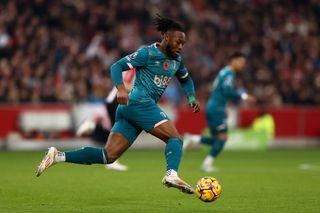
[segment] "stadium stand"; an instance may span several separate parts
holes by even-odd
[[[188,41],[184,50],[185,63],[192,74],[203,103],[216,73],[225,62],[227,55],[239,48],[249,56],[247,71],[237,83],[239,89],[247,88],[258,97],[260,103],[276,106],[288,104],[299,105],[316,105],[320,103],[320,45],[319,36],[320,5],[318,1],[282,1],[275,4],[269,1],[259,0],[217,1],[199,0],[179,1],[171,2],[158,0],[154,1],[139,0],[135,1],[85,1],[55,0],[57,1],[32,0],[28,1],[1,1],[0,6],[0,103],[51,103],[100,102],[112,87],[108,70],[110,65],[114,60],[131,52],[143,44],[148,44],[159,37],[151,25],[152,16],[157,12],[175,18],[187,27]],[[171,95],[180,92],[174,85],[163,99],[181,96]],[[182,99],[175,99],[174,103],[181,104]]]
[[[313,0],[304,1],[290,0],[277,2],[262,0],[230,0],[224,1],[212,0],[179,0],[172,2],[160,0],[138,0],[134,1],[118,0],[103,1],[99,0],[86,1],[82,0],[41,0],[13,1],[5,0],[0,2],[0,114],[5,122],[0,131],[0,138],[4,138],[8,135],[17,131],[26,138],[46,139],[67,138],[73,137],[74,130],[79,124],[82,116],[60,114],[65,121],[39,114],[34,117],[29,113],[22,113],[26,107],[46,108],[46,106],[64,105],[72,109],[73,105],[102,103],[104,98],[113,87],[110,77],[109,68],[111,63],[142,46],[161,39],[151,22],[156,12],[173,18],[186,27],[187,42],[183,51],[184,61],[194,80],[199,100],[204,108],[214,78],[219,70],[226,62],[229,55],[236,50],[240,50],[248,56],[248,63],[246,71],[239,75],[236,85],[239,91],[246,91],[255,95],[258,101],[257,109],[262,106],[271,110],[276,122],[276,137],[286,136],[304,138],[319,137],[318,122],[312,118],[319,113],[320,92],[320,2]],[[196,118],[199,125],[193,126],[186,125],[186,120],[193,116],[183,116],[187,103],[176,81],[172,81],[161,100],[164,104],[170,107],[180,106],[172,116],[182,134],[187,131],[199,133],[206,125],[202,115]],[[238,127],[247,127],[254,117],[254,109],[239,108],[239,116],[233,115],[234,119],[238,119]],[[292,117],[291,129],[281,129],[289,112]],[[298,119],[292,114],[292,110],[301,115]]]

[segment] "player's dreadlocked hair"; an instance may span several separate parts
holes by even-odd
[[[179,31],[184,32],[184,30],[182,26],[178,23],[168,18],[166,18],[158,14],[157,13],[155,19],[154,17],[154,22],[156,26],[156,29],[163,34],[171,30],[175,31]]]

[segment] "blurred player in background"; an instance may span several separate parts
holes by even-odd
[[[186,41],[184,30],[181,25],[170,19],[158,15],[155,19],[156,28],[163,36],[161,43],[155,43],[121,59],[111,66],[111,77],[114,84],[117,88],[117,98],[119,105],[116,112],[116,120],[104,148],[85,147],[79,150],[60,152],[55,148],[51,147],[40,164],[35,176],[40,176],[44,170],[57,163],[64,162],[68,162],[80,164],[110,164],[120,157],[133,143],[143,129],[147,132],[162,140],[166,143],[165,153],[167,165],[166,174],[161,182],[168,187],[174,187],[185,193],[191,194],[195,192],[192,187],[177,176],[182,154],[182,148],[183,142],[175,126],[162,109],[156,104],[171,80],[175,76],[178,78],[183,90],[187,97],[189,103],[195,113],[200,112],[200,106],[195,98],[195,93],[193,81],[189,75],[181,57],[180,52]],[[123,83],[122,72],[136,67],[136,77],[134,86],[129,95]]]
[[[235,73],[241,71],[245,68],[246,62],[245,55],[239,52],[236,52],[230,57],[228,66],[224,67],[219,73],[215,79],[210,97],[206,106],[206,117],[209,129],[210,129],[211,137],[202,137],[199,135],[192,135],[186,134],[184,138],[184,149],[193,144],[204,144],[209,145],[212,147],[210,152],[205,159],[202,164],[201,169],[206,172],[211,172],[217,170],[213,165],[216,158],[222,150],[228,138],[228,129],[226,121],[227,117],[225,109],[229,99],[240,100],[245,100],[250,102],[254,102],[255,98],[250,95],[245,93],[239,94],[234,89]]]
[[[84,134],[90,134],[91,138],[96,142],[104,145],[111,131],[103,125],[103,122],[100,116],[96,116],[95,120],[90,119],[86,119],[79,127],[76,133],[78,137],[82,136]],[[115,122],[115,115],[118,104],[116,97],[117,92],[117,88],[114,86],[105,100],[105,107],[112,127]],[[123,73],[123,80],[127,91],[131,91],[132,85],[134,81],[135,73],[135,69],[131,69]],[[122,164],[117,160],[111,164],[106,164],[106,168],[110,170],[127,171],[128,167]]]

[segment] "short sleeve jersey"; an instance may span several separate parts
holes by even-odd
[[[214,110],[224,110],[225,107],[229,99],[239,99],[241,98],[240,94],[235,91],[234,89],[235,77],[235,73],[231,70],[229,66],[226,66],[220,71],[215,79],[212,91],[207,105],[207,109],[208,107]]]
[[[156,102],[158,101],[173,77],[174,76],[181,78],[185,78],[188,76],[188,72],[183,62],[180,54],[174,59],[170,58],[163,53],[159,48],[157,43],[152,44],[152,45],[142,48],[135,52],[121,59],[119,63],[126,63],[130,69],[135,68],[136,70],[136,77],[134,85],[132,90],[129,95],[130,100],[141,101],[143,102],[152,100]]]

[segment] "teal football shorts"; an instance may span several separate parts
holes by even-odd
[[[154,128],[167,121],[170,120],[164,111],[153,101],[140,102],[130,101],[128,105],[118,105],[116,113],[115,123],[112,128],[111,132],[117,132],[121,134],[127,138],[130,146],[132,145],[135,140],[142,130],[149,132]]]
[[[227,122],[227,117],[225,111],[217,110],[207,110],[206,113],[206,117],[208,125],[209,128],[212,135],[216,135],[222,133],[226,133],[228,130]]]

